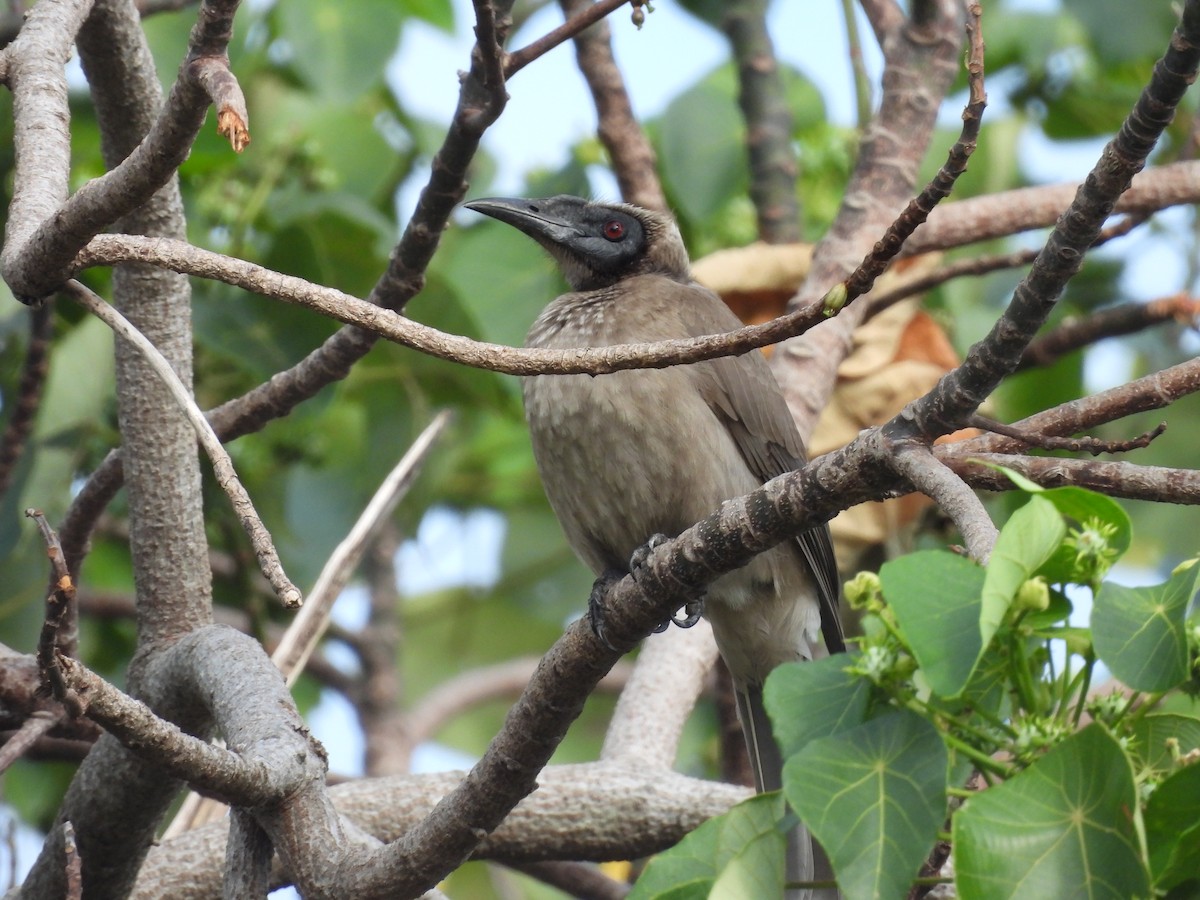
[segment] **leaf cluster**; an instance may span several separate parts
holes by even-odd
[[[786,759],[783,796],[827,851],[847,898],[904,896],[938,838],[951,840],[958,894],[966,899],[1004,896],[1106,897],[1185,896],[1199,888],[1197,802],[1200,790],[1200,708],[1191,699],[1200,687],[1200,615],[1187,613],[1200,585],[1198,560],[1187,560],[1162,584],[1128,588],[1104,578],[1132,540],[1129,517],[1112,500],[1078,488],[1044,490],[1009,472],[1027,497],[1002,530],[987,567],[946,550],[921,551],[886,563],[878,575],[862,574],[847,586],[848,600],[863,611],[864,636],[851,654],[781,667],[768,680],[765,697]],[[634,893],[638,898],[672,896],[683,884],[704,885],[723,895],[724,884],[768,883],[782,872],[783,836],[794,818],[769,795],[749,802],[701,828],[650,865]],[[1104,671],[1115,679],[1099,692],[1090,689]]]

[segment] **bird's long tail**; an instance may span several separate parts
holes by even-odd
[[[772,734],[771,724],[764,708],[761,685],[740,686],[736,687],[738,709],[757,789],[760,793],[780,789],[782,785],[782,756]],[[834,878],[833,870],[824,851],[801,822],[788,835],[785,876],[788,882],[817,880],[830,881]],[[810,890],[792,890],[784,892],[787,900],[838,900],[840,894],[835,888]]]

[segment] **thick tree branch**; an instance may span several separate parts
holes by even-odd
[[[539,775],[539,789],[519,804],[500,827],[481,841],[474,858],[532,862],[564,857],[595,860],[623,859],[670,846],[702,822],[750,795],[746,789],[657,770],[646,773],[630,767],[594,763],[548,767]],[[329,792],[340,812],[382,841],[394,841],[427,816],[436,803],[459,783],[463,773],[449,772],[428,775],[367,779],[333,787]],[[218,889],[228,825],[223,819],[153,848],[133,897],[137,900],[208,900]],[[273,888],[292,881],[277,870]]]
[[[1016,234],[1032,229],[1053,225],[1071,203],[1079,188],[1077,183],[1030,187],[999,192],[946,204],[931,213],[928,220],[906,244],[904,254],[911,255],[945,249]],[[1145,216],[1169,207],[1200,202],[1200,161],[1191,160],[1171,163],[1141,172],[1113,206],[1112,213]]]
[[[912,197],[921,160],[936,123],[936,114],[957,67],[963,20],[958,0],[938,0],[934,19],[906,21],[897,4],[888,0],[869,0],[862,5],[884,51],[885,65],[880,109],[863,136],[858,160],[834,224],[815,249],[813,263],[803,286],[789,304],[794,310],[816,306],[832,285],[842,283],[867,255],[877,236],[883,233]],[[781,344],[772,361],[801,434],[810,435],[820,410],[826,406],[835,382],[837,367],[850,350],[853,332],[867,311],[861,303],[797,341]]]
[[[721,18],[721,28],[729,41],[737,68],[739,83],[738,103],[746,124],[750,177],[749,193],[756,211],[759,239],[770,244],[794,243],[801,240],[800,213],[796,190],[798,166],[792,139],[792,118],[766,20],[768,0],[727,0]]]
[[[669,629],[644,641],[628,684],[621,693],[606,735],[600,759],[629,765],[670,770],[674,765],[683,728],[706,683],[706,678],[717,658],[716,647],[710,627],[703,621],[690,629]]]
[[[899,445],[893,458],[894,467],[917,490],[934,500],[955,525],[961,534],[970,556],[982,565],[986,565],[997,536],[998,531],[980,500],[965,483],[938,460],[927,446],[915,442]]]

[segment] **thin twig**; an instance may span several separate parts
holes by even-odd
[[[847,32],[847,48],[852,70],[856,105],[856,120],[859,131],[865,129],[871,118],[871,83],[866,70],[856,12],[857,4],[852,0],[842,0],[843,16]]]
[[[1200,391],[1200,358],[1195,358],[1097,394],[1064,403],[1013,424],[1024,432],[1055,435],[1075,434],[1138,413],[1165,408],[1181,398]],[[987,435],[938,446],[939,452],[962,457],[988,452],[1019,452],[1024,444],[996,435]]]
[[[336,547],[321,571],[305,606],[288,628],[271,658],[283,674],[289,686],[294,684],[303,671],[305,664],[327,629],[333,605],[381,524],[393,511],[410,487],[432,447],[450,421],[450,412],[443,411],[425,428],[385,479],[344,540]]]
[[[79,698],[73,695],[65,681],[60,663],[60,631],[75,602],[75,586],[66,566],[57,536],[40,510],[27,508],[25,515],[35,521],[46,545],[52,571],[52,587],[46,598],[46,613],[38,642],[37,657],[43,680],[54,697],[65,706],[72,716],[77,716],[83,711]]]
[[[968,419],[969,426],[1015,439],[1028,446],[1049,450],[1064,450],[1074,452],[1087,452],[1094,456],[1106,453],[1121,453],[1145,448],[1166,430],[1166,423],[1160,423],[1157,427],[1134,438],[1124,441],[1109,441],[1091,437],[1071,438],[1039,433],[1002,423],[977,414]]]
[[[1173,296],[1145,302],[1129,302],[1103,309],[1086,316],[1069,318],[1048,333],[1031,342],[1022,357],[1018,371],[1033,367],[1049,366],[1066,354],[1089,346],[1103,339],[1135,333],[1166,322],[1177,322],[1195,325],[1200,316],[1200,299],[1182,292]]]
[[[10,409],[9,420],[0,439],[0,496],[6,492],[18,461],[33,427],[49,366],[49,351],[54,319],[54,303],[49,301],[31,312],[30,335],[15,396],[6,400],[4,406]]]
[[[63,288],[65,293],[104,322],[115,333],[139,351],[167,388],[194,428],[200,443],[210,458],[217,481],[228,497],[254,548],[261,570],[286,608],[295,608],[301,605],[302,595],[285,573],[268,531],[255,510],[252,502],[236,473],[229,456],[187,389],[158,350],[114,308],[81,283],[72,280]]]
[[[843,304],[869,291],[878,277],[899,253],[910,235],[926,220],[934,207],[948,196],[959,176],[966,171],[967,164],[976,147],[987,97],[984,82],[984,44],[981,23],[981,6],[976,2],[968,4],[967,33],[969,42],[967,60],[969,99],[962,113],[963,125],[958,139],[952,147],[945,162],[937,174],[917,197],[910,201],[903,213],[891,224],[870,253],[844,283],[846,294]]]
[[[507,55],[504,67],[505,78],[510,78],[531,62],[605,17],[630,0],[599,0],[584,11],[568,20],[558,27],[522,48]]]
[[[0,773],[4,772],[42,737],[59,723],[61,716],[48,710],[36,710],[24,721],[19,729],[8,737],[0,748]]]
[[[930,290],[957,278],[985,275],[999,270],[1022,267],[1031,264],[1040,252],[1039,248],[1018,250],[1008,253],[969,258],[949,263],[923,276],[907,281],[891,290],[873,295],[871,300],[870,316],[874,316],[904,299]],[[1092,247],[1098,247],[1112,240],[1124,236],[1147,220],[1148,216],[1142,213],[1136,213],[1124,217],[1114,225],[1104,228]]]

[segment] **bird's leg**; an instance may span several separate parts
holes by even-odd
[[[685,614],[682,618],[673,614],[668,620],[655,628],[653,633],[660,633],[666,630],[672,623],[681,628],[689,628],[695,625],[702,616],[704,605],[703,594],[699,598],[688,601],[682,608]],[[657,547],[667,542],[669,538],[663,534],[659,533],[653,535],[642,545],[633,552],[630,559],[630,573],[636,582],[640,570],[646,562],[651,552]]]

